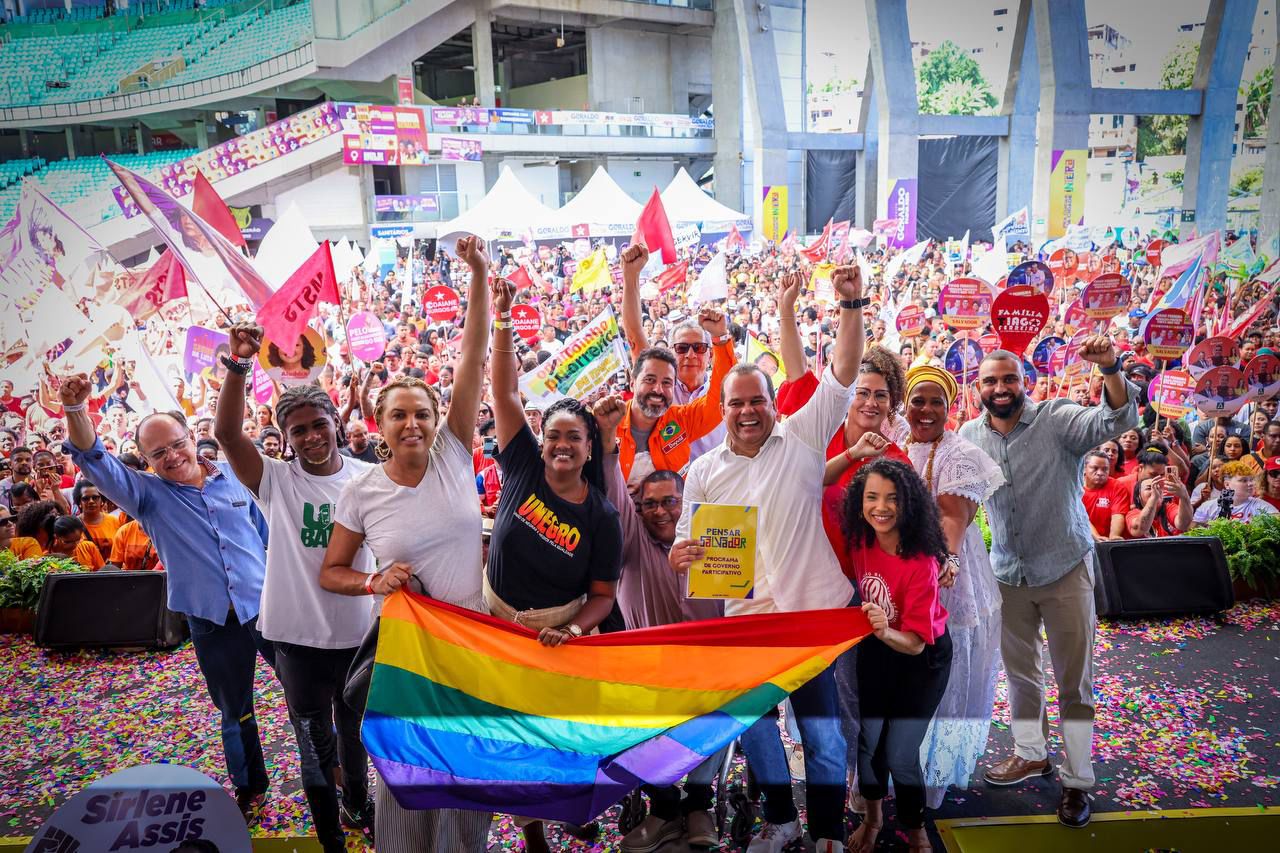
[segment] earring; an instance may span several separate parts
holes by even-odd
[[[382,461],[387,461],[391,456],[391,450],[388,444],[383,440],[374,448],[375,456]]]

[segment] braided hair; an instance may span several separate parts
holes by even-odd
[[[275,412],[275,420],[284,434],[283,438],[287,441],[288,425],[288,418],[300,408],[313,407],[319,410],[332,419],[335,425],[338,447],[345,447],[347,443],[344,427],[337,409],[329,395],[317,383],[288,387],[280,395]]]
[[[543,415],[543,424],[549,423],[557,413],[566,412],[581,419],[586,426],[589,449],[589,459],[584,463],[582,474],[589,484],[602,492],[606,490],[604,474],[604,453],[599,426],[594,415],[586,405],[574,398],[565,398],[554,403],[546,409]]]
[[[876,542],[876,533],[863,516],[863,501],[867,478],[874,473],[894,483],[897,495],[897,520],[900,537],[900,556],[907,558],[922,556],[935,557],[941,562],[947,559],[949,551],[935,502],[926,484],[912,467],[901,461],[880,457],[861,467],[855,475],[846,493],[843,510],[842,526],[850,543],[869,546]]]

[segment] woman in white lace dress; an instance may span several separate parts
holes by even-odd
[[[941,579],[941,601],[949,614],[948,623],[953,645],[951,679],[921,749],[929,809],[940,806],[948,786],[966,788],[977,761],[985,750],[992,714],[999,661],[1000,597],[980,529],[974,519],[978,508],[1005,481],[999,467],[983,450],[945,428],[949,411],[959,389],[951,374],[932,366],[919,366],[908,371],[906,385],[906,420],[910,435],[900,435],[914,468],[925,481],[938,504],[943,528],[951,555]]]

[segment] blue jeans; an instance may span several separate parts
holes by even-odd
[[[221,729],[227,771],[237,790],[246,789],[256,793],[268,791],[269,783],[253,705],[253,694],[256,659],[259,654],[275,670],[274,644],[264,639],[256,627],[256,617],[241,625],[234,613],[229,613],[224,625],[187,614],[196,656],[212,701],[221,713]]]
[[[803,740],[809,832],[811,838],[844,842],[844,814],[847,779],[845,738],[841,728],[841,714],[833,664],[791,694],[790,701]],[[764,798],[764,818],[769,823],[782,825],[797,818],[787,757],[778,727],[778,716],[775,708],[751,726],[739,739]]]

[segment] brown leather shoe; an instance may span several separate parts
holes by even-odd
[[[1014,785],[1034,777],[1049,775],[1052,769],[1049,760],[1031,761],[1014,755],[989,768],[984,774],[984,780],[989,784],[1000,786]]]
[[[1090,822],[1091,814],[1091,807],[1088,792],[1079,789],[1064,788],[1061,801],[1057,813],[1059,822],[1065,826],[1073,828],[1085,827]]]

